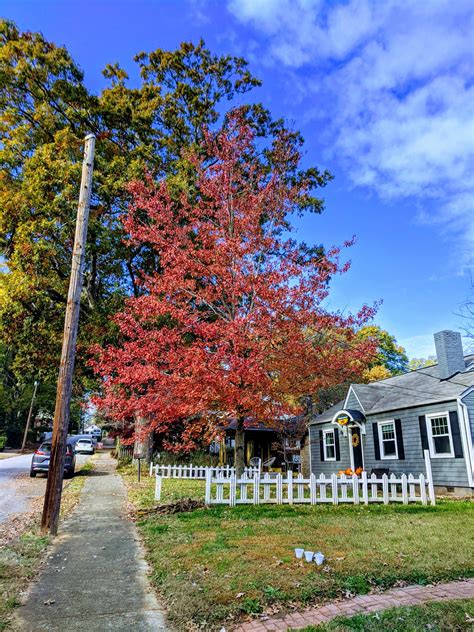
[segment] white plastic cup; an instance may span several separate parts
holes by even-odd
[[[295,548],[295,555],[297,559],[302,559],[304,554],[304,549],[302,548]]]
[[[320,552],[316,552],[315,556],[314,554],[314,559],[317,565],[322,565],[325,559],[325,555]]]
[[[307,562],[311,562],[313,561],[314,553],[313,551],[305,551],[304,553],[306,561]]]

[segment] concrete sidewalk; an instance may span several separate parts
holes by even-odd
[[[60,533],[49,553],[48,559],[40,569],[40,576],[25,596],[24,603],[18,610],[12,628],[24,632],[36,631],[61,632],[102,632],[107,630],[143,632],[167,630],[163,612],[149,586],[146,575],[147,569],[133,523],[125,517],[126,490],[119,475],[115,473],[115,461],[107,454],[101,454],[95,463],[94,471],[90,472],[83,488],[81,499],[70,518],[60,528]]]

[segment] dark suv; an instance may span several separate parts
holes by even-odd
[[[30,477],[35,477],[37,473],[43,472],[44,473],[48,473],[49,468],[51,448],[52,446],[51,442],[43,442],[33,455],[30,471]],[[69,443],[67,443],[66,448],[65,462],[64,477],[67,478],[74,476],[75,464],[75,456],[73,446]]]

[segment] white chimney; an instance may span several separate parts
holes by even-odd
[[[461,336],[459,332],[444,330],[434,334],[434,338],[438,363],[439,373],[440,379],[446,379],[458,372],[466,370],[465,364]]]

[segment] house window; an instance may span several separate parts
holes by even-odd
[[[336,456],[335,439],[334,430],[325,430],[323,435],[324,453],[324,457],[326,461],[336,460]]]
[[[398,458],[398,454],[396,437],[395,422],[393,421],[379,423],[379,436],[381,459],[394,459]]]
[[[449,413],[437,413],[435,414],[426,416],[428,435],[429,439],[430,451],[432,457],[450,457],[454,456],[452,437],[449,417]]]

